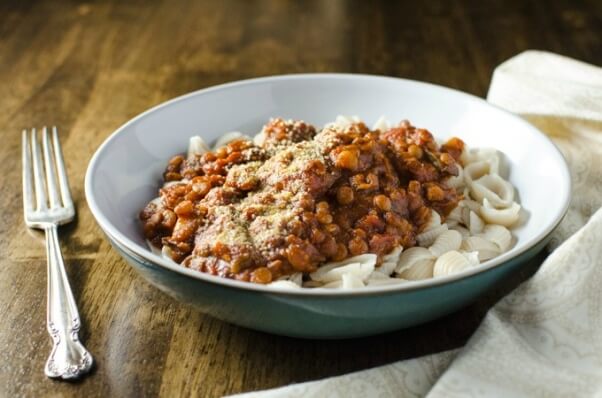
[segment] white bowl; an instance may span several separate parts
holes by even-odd
[[[261,78],[227,84],[195,92],[164,103],[138,116],[121,127],[106,140],[92,158],[86,176],[86,195],[91,211],[101,227],[130,263],[161,288],[201,307],[215,316],[250,327],[284,334],[317,337],[369,334],[427,320],[464,305],[503,276],[502,268],[506,265],[506,272],[533,255],[566,213],[570,197],[570,177],[564,158],[549,139],[526,121],[469,94],[425,83],[388,77],[338,74],[309,74]],[[492,147],[504,152],[509,166],[509,179],[517,189],[521,205],[530,213],[527,222],[513,230],[518,242],[510,251],[477,267],[454,275],[401,285],[370,287],[353,291],[279,290],[260,285],[219,278],[184,268],[152,253],[146,246],[137,214],[151,198],[155,197],[168,159],[175,154],[185,152],[189,137],[198,134],[210,142],[225,132],[237,130],[253,136],[270,117],[301,119],[320,127],[340,114],[358,115],[369,125],[383,115],[393,122],[408,119],[416,126],[427,128],[438,138],[460,137],[471,147]],[[254,305],[261,305],[270,317],[281,316],[281,309],[272,309],[274,302],[287,298],[287,305],[309,313],[333,313],[323,307],[333,305],[337,298],[347,301],[364,297],[404,297],[404,293],[420,290],[436,291],[437,287],[479,279],[473,277],[487,273],[498,276],[485,283],[472,283],[468,293],[457,292],[445,303],[435,300],[417,316],[403,316],[398,311],[389,311],[381,317],[390,320],[372,327],[354,325],[356,332],[343,330],[341,325],[332,328],[312,326],[306,332],[284,326],[272,327],[272,319],[263,328],[256,319],[231,315],[239,312],[229,307],[216,312],[215,302],[208,304],[207,299],[184,294],[179,287],[165,281],[172,278],[198,288],[219,287],[226,294],[253,297]],[[321,301],[313,306],[302,303],[303,297]],[[158,277],[152,277],[144,273],[151,267]],[[361,318],[362,314],[351,312],[350,318]]]

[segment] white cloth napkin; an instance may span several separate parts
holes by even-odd
[[[495,70],[488,95],[488,101],[521,115],[551,137],[563,152],[570,166],[573,180],[573,198],[568,214],[554,234],[550,248],[554,250],[534,277],[520,286],[491,309],[476,332],[463,349],[435,354],[323,380],[292,385],[276,389],[237,395],[238,398],[323,397],[431,397],[537,397],[602,396],[602,210],[598,210],[602,203],[602,69],[558,55],[537,51],[527,51],[516,56],[502,64]]]

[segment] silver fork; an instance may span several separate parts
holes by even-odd
[[[73,220],[75,212],[68,185],[67,178],[56,127],[52,127],[52,144],[48,129],[44,126],[42,140],[43,156],[41,152],[35,128],[31,130],[31,139],[28,139],[28,133],[25,129],[22,134],[23,156],[23,197],[25,221],[29,228],[44,229],[46,237],[46,249],[48,269],[47,329],[53,341],[53,347],[45,367],[45,374],[49,377],[67,379],[76,378],[88,372],[92,366],[93,358],[79,340],[80,319],[74,298],[68,281],[59,244],[57,227]]]

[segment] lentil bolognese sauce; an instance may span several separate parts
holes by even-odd
[[[140,213],[145,236],[156,247],[162,247],[173,260],[188,268],[223,277],[266,284],[283,276],[301,272],[305,275],[315,271],[323,264],[367,253],[377,254],[379,263],[385,255],[400,246],[407,248],[416,246],[416,237],[427,225],[434,209],[443,219],[464,197],[447,183],[447,179],[458,174],[464,143],[456,137],[439,146],[429,131],[415,127],[405,120],[393,128],[371,130],[361,121],[342,127],[332,123],[319,130],[304,122],[277,118],[269,120],[255,141],[237,139],[213,151],[189,156],[177,155],[170,160],[164,174],[165,186],[159,190],[160,200],[151,201]]]

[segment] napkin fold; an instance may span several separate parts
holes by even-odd
[[[573,182],[573,198],[567,215],[555,232],[549,248],[553,250],[534,277],[521,285],[492,308],[465,347],[323,380],[297,384],[276,389],[235,395],[239,398],[327,397],[470,397],[474,396],[501,397],[515,396],[544,397],[591,396],[602,395],[602,210],[598,210],[602,203],[602,69],[576,60],[541,51],[526,51],[501,64],[494,72],[488,96],[490,102],[522,116],[548,135],[562,151],[569,165]]]

